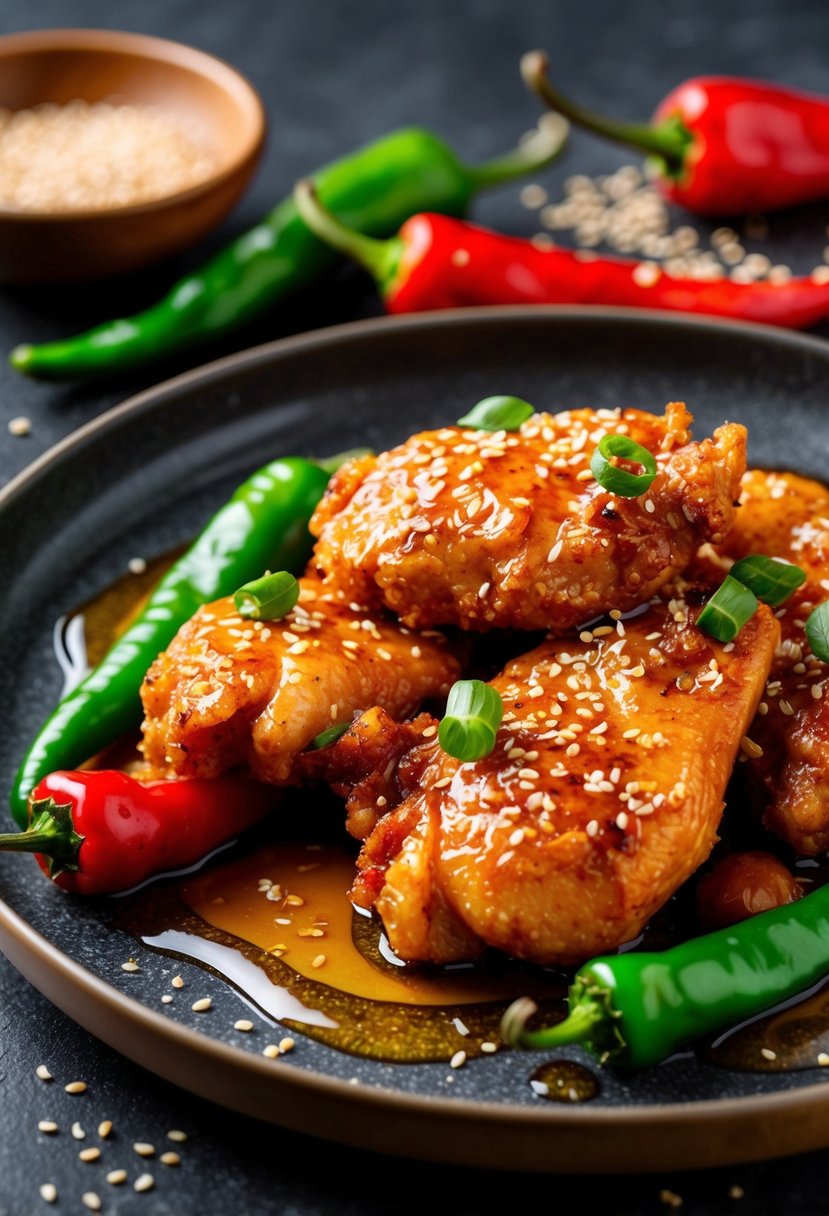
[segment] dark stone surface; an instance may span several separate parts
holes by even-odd
[[[697,71],[780,77],[802,87],[829,92],[829,25],[821,0],[736,0],[732,3],[579,3],[575,0],[422,0],[416,5],[237,0],[231,5],[170,0],[163,5],[124,0],[116,8],[102,0],[41,0],[35,7],[0,5],[0,31],[60,25],[112,26],[174,36],[218,53],[241,67],[262,91],[271,117],[271,137],[263,166],[251,192],[209,247],[248,226],[308,168],[396,125],[416,121],[438,128],[471,161],[509,146],[537,113],[516,75],[517,56],[535,44],[549,47],[562,85],[590,104],[642,116],[674,82]],[[664,1211],[659,1192],[664,1187],[684,1197],[683,1212],[711,1216],[737,1211],[754,1216],[826,1212],[825,1183],[829,1154],[679,1177],[550,1180],[410,1165],[330,1147],[232,1116],[165,1085],[94,1041],[51,1007],[4,962],[0,961],[0,1214],[20,1216],[46,1208],[36,1193],[40,1182],[55,1181],[61,1195],[58,1211],[81,1211],[80,1193],[97,1189],[111,1212],[282,1212],[300,1216],[421,1212],[425,1206],[461,1215],[554,1205],[630,1215]],[[122,398],[206,357],[196,353],[96,386],[34,384],[0,368],[0,483],[7,480],[60,437]],[[129,281],[82,288],[0,291],[0,347],[55,337],[147,303],[204,254],[204,248]],[[161,1148],[167,1129],[180,1126],[191,1134],[178,1171],[152,1164],[157,1189],[145,1196],[106,1186],[101,1168],[77,1161],[78,1144],[65,1129],[78,1118],[94,1144],[93,1128],[103,1117],[114,1120],[117,1137],[105,1151],[107,1167],[139,1172],[131,1142],[146,1139]],[[212,356],[301,329],[377,312],[373,294],[350,272],[316,297],[265,319],[208,352]],[[803,271],[819,261],[825,241],[826,207],[815,207],[776,218],[765,249]],[[630,159],[626,154],[576,133],[566,158],[541,178],[554,198],[570,172],[605,173]],[[537,227],[512,186],[481,202],[475,214],[485,222],[529,236]],[[34,1068],[43,1060],[62,1081],[82,1076],[91,1088],[80,1099],[35,1079]],[[32,436],[9,438],[5,421],[22,413],[33,419]],[[36,1123],[50,1117],[62,1125],[59,1137],[38,1136]],[[735,1183],[746,1190],[743,1201],[727,1196]]]

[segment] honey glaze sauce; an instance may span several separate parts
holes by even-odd
[[[338,846],[285,842],[262,844],[252,852],[176,883],[156,884],[123,901],[117,923],[151,949],[199,964],[224,978],[269,1017],[330,1046],[362,1057],[399,1062],[447,1061],[460,1049],[470,1058],[499,1050],[499,1019],[508,1000],[529,991],[550,1016],[559,1016],[567,981],[560,975],[492,958],[470,966],[428,969],[408,967],[391,954],[377,919],[352,909],[347,894],[354,872],[354,858]]]
[[[539,1098],[562,1103],[575,1103],[588,1101],[596,1097],[600,1091],[600,1085],[594,1073],[577,1062],[567,1059],[557,1059],[542,1064],[531,1075],[529,1082],[531,1089]]]

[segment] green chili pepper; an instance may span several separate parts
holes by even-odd
[[[211,520],[187,552],[177,560],[155,588],[143,610],[97,666],[77,687],[65,696],[33,742],[16,777],[10,798],[13,815],[21,827],[27,823],[29,793],[47,773],[60,769],[73,769],[121,735],[137,726],[141,719],[140,687],[148,667],[200,605],[235,592],[239,586],[272,565],[295,568],[305,561],[312,547],[307,525],[333,471],[351,453],[319,463],[297,457],[275,460],[251,476]]]
[[[76,337],[40,345],[20,345],[9,356],[14,367],[31,376],[56,379],[103,373],[149,362],[188,345],[212,340],[314,281],[338,256],[303,223],[291,196],[280,203],[264,221],[234,241],[200,269],[179,281],[161,301],[133,317],[109,321]],[[428,131],[414,128],[397,131],[320,170],[314,176],[322,199],[353,227],[368,235],[389,236],[410,216],[424,210],[462,216],[477,192],[542,168],[554,158],[566,140],[566,124],[540,124],[538,131],[507,155],[473,168],[462,164],[448,146]]]
[[[525,1028],[536,1007],[525,997],[513,1003],[505,1013],[500,1030],[504,1039],[514,1047],[549,1049],[579,1042],[604,1062],[631,1069],[652,1066],[695,1038],[733,1026],[807,990],[829,973],[829,888],[829,884],[798,901],[750,918],[737,925],[692,940],[661,953],[633,952],[591,960],[577,972],[569,993],[569,1014],[562,1023],[536,1031]]]

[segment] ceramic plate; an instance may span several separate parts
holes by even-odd
[[[279,342],[210,365],[160,386],[101,416],[55,448],[0,493],[0,552],[3,556],[0,784],[8,789],[21,754],[62,688],[51,637],[56,619],[122,575],[130,557],[161,554],[191,537],[236,484],[268,457],[287,453],[324,454],[359,445],[383,448],[420,428],[452,422],[484,395],[515,393],[546,409],[623,406],[659,410],[672,398],[687,401],[702,435],[727,418],[749,424],[751,461],[821,477],[829,464],[829,427],[824,414],[829,365],[829,344],[759,328],[629,312],[538,308],[472,311],[360,323]],[[505,1052],[450,1071],[446,1063],[392,1064],[358,1059],[301,1036],[292,1055],[273,1062],[260,1054],[270,1025],[217,976],[144,950],[137,973],[121,971],[137,944],[113,925],[113,901],[74,901],[42,880],[29,859],[0,855],[0,947],[43,993],[93,1033],[150,1070],[231,1108],[340,1142],[423,1158],[506,1168],[585,1171],[663,1169],[756,1159],[829,1145],[829,1088],[815,1072],[737,1072],[713,1067],[689,1053],[633,1077],[603,1071],[598,1098],[579,1106],[539,1101],[527,1081],[538,1058]],[[213,998],[209,1015],[192,1013],[189,1000],[159,1003],[178,969],[193,992]],[[257,1032],[247,1036],[232,1029],[242,1015],[256,1020]]]

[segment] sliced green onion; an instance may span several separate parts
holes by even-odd
[[[353,724],[349,721],[336,724],[317,735],[312,741],[311,746],[314,749],[321,749],[329,746],[334,743],[342,737],[350,727]]]
[[[806,573],[799,567],[781,560],[760,555],[748,555],[735,563],[730,572],[731,576],[753,591],[759,600],[773,607],[779,606],[799,587],[806,581]]]
[[[657,463],[652,453],[625,435],[611,434],[602,437],[591,458],[590,469],[597,482],[605,489],[621,497],[632,498],[642,495],[649,489],[657,474]],[[615,459],[639,465],[644,472],[634,473],[611,462]]]
[[[457,681],[450,691],[447,703],[447,710],[439,728],[439,742],[444,752],[462,761],[473,761],[481,759],[490,754],[494,747],[497,729],[503,716],[503,704],[499,693],[489,684],[474,679]]]
[[[234,603],[240,616],[257,620],[274,620],[282,618],[292,610],[299,598],[299,584],[293,575],[286,571],[279,571],[250,582],[241,587],[234,595]]]
[[[829,600],[817,606],[808,617],[805,624],[805,632],[812,654],[825,663],[829,663]]]
[[[536,412],[534,407],[524,400],[514,396],[499,395],[486,398],[473,407],[468,414],[458,420],[458,426],[487,431],[515,431]]]
[[[727,575],[721,585],[706,603],[696,622],[697,626],[705,632],[719,641],[727,643],[735,639],[742,628],[758,609],[758,600],[754,593],[731,575]]]

